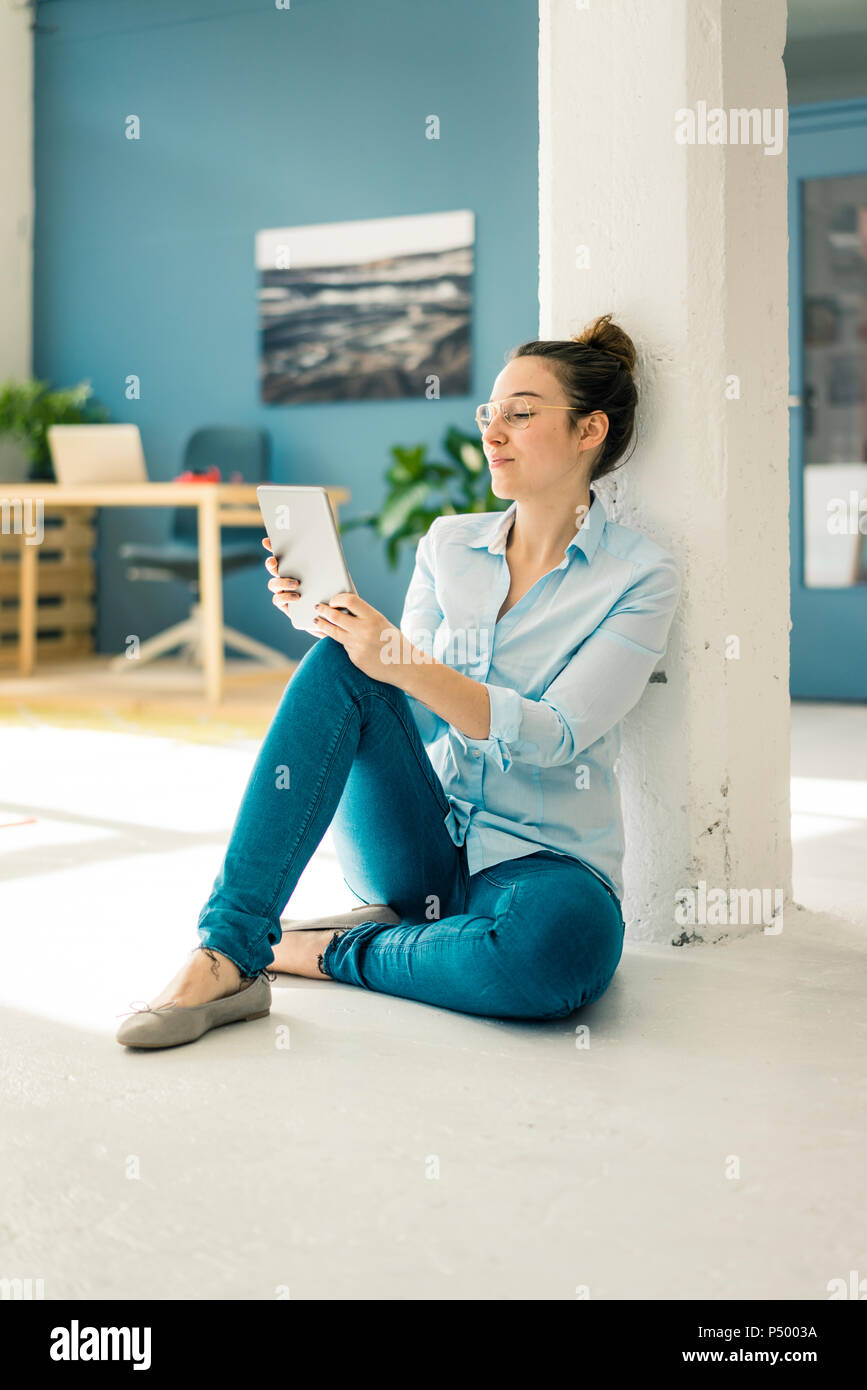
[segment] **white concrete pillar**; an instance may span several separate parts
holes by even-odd
[[[685,589],[664,662],[665,683],[652,683],[626,722],[619,770],[627,838],[625,906],[629,938],[662,943],[692,936],[708,941],[764,929],[764,919],[733,904],[732,891],[763,889],[790,903],[788,602],[787,101],[782,55],[786,36],[786,0],[540,0],[540,337],[568,337],[597,314],[612,311],[639,349],[639,445],[625,469],[601,491],[613,519],[647,532],[679,558]],[[714,895],[705,922],[680,924],[675,893],[692,889],[701,918],[700,883]]]
[[[32,246],[34,201],[33,186],[33,45],[31,28],[35,11],[25,6],[3,5],[0,9],[0,380],[30,376],[32,361]],[[26,476],[27,467],[19,447],[0,438],[0,476]]]

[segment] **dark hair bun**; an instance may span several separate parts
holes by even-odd
[[[588,324],[580,334],[572,334],[572,341],[582,343],[591,348],[612,354],[630,374],[634,373],[636,358],[636,350],[631,338],[617,325],[613,323],[611,313],[598,317]]]

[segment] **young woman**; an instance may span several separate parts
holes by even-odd
[[[439,516],[420,543],[399,629],[356,594],[338,593],[318,610],[316,642],[294,672],[257,756],[222,865],[198,922],[199,944],[161,995],[127,1018],[116,1035],[124,1045],[159,1047],[192,1041],[214,1026],[268,1014],[272,971],[337,981],[477,1015],[527,1019],[560,1018],[604,994],[622,955],[622,825],[614,769],[622,717],[636,704],[665,646],[680,588],[673,558],[642,534],[611,522],[591,485],[622,461],[633,435],[636,397],[632,340],[605,315],[570,340],[530,341],[514,349],[477,418],[496,496],[513,500],[504,512]],[[346,883],[362,906],[283,933],[280,913],[330,825]],[[288,614],[298,583],[277,577],[274,556],[266,559],[275,604]]]

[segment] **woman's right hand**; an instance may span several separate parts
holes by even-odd
[[[287,578],[277,575],[277,560],[272,552],[265,562],[265,566],[272,578],[268,581],[268,587],[273,593],[273,603],[288,616],[289,606],[300,597],[300,580],[293,578]],[[262,541],[263,546],[270,552],[274,551],[269,539],[265,537]]]

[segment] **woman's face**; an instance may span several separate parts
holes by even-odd
[[[482,433],[482,444],[489,466],[492,490],[497,497],[519,501],[546,491],[554,495],[561,491],[571,496],[586,489],[599,448],[607,432],[608,420],[603,412],[595,412],[587,417],[565,409],[538,409],[539,405],[565,407],[568,403],[554,371],[542,358],[520,357],[508,363],[496,378],[490,400],[500,400],[512,396],[525,396],[532,414],[526,428],[507,424],[500,409]]]

